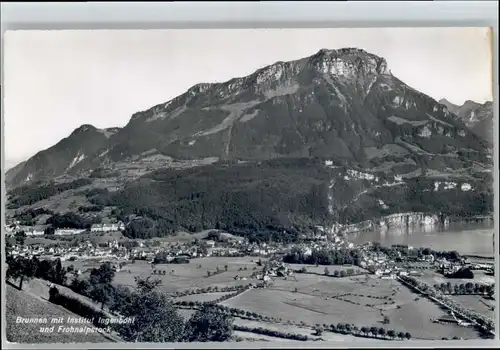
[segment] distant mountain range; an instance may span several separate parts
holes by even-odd
[[[458,116],[473,133],[485,139],[493,145],[494,140],[494,136],[493,132],[494,128],[493,121],[493,103],[490,101],[485,102],[483,105],[469,100],[465,102],[462,106],[455,105],[445,99],[441,99],[439,102],[447,107],[450,112]]]
[[[11,203],[9,208],[48,207],[56,211],[71,211],[71,203],[91,203],[91,211],[100,210],[103,218],[113,215],[124,220],[132,214],[143,219],[129,226],[129,237],[149,237],[168,234],[180,230],[197,230],[218,227],[236,233],[259,233],[280,234],[324,222],[356,222],[394,213],[409,211],[438,212],[457,216],[482,214],[492,210],[492,144],[478,132],[480,121],[469,128],[472,120],[489,121],[487,105],[455,108],[445,101],[439,102],[407,85],[392,74],[385,59],[360,49],[346,48],[337,50],[323,49],[309,57],[289,62],[276,62],[249,75],[222,83],[196,85],[178,97],[134,114],[125,127],[101,130],[89,125],[82,125],[66,138],[7,172],[6,177]],[[86,181],[53,187],[41,184],[52,181],[63,182],[76,178],[94,179],[91,186]]]

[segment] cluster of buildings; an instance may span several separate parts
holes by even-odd
[[[55,246],[29,245],[25,246],[17,245],[13,246],[11,253],[14,256],[22,256],[28,258],[36,256],[40,259],[53,259],[58,258],[62,261],[70,261],[92,259],[122,259],[126,260],[130,258],[130,253],[126,248],[119,245],[116,241],[98,246],[96,246],[89,241],[79,243],[74,247]]]
[[[13,235],[19,232],[24,232],[26,236],[36,236],[40,237],[41,236],[46,235],[47,229],[50,225],[25,226],[19,225],[19,221],[14,221],[14,222],[5,226],[5,231],[7,235]],[[125,230],[125,224],[121,221],[116,223],[102,224],[95,224],[91,226],[90,232],[116,232]],[[58,228],[54,230],[54,235],[59,236],[76,235],[84,233],[90,230],[85,229],[63,228]]]

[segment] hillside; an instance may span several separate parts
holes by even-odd
[[[40,317],[52,318],[63,317],[65,321],[69,317],[79,318],[79,316],[72,313],[63,308],[24,291],[20,291],[6,283],[5,290],[6,306],[5,310],[6,316],[6,337],[8,342],[29,344],[30,343],[106,343],[112,341],[99,333],[78,334],[78,333],[67,334],[55,331],[52,333],[41,333],[39,324],[20,324],[15,322],[17,317],[29,318]],[[70,326],[70,324],[64,323],[63,326]]]
[[[120,130],[119,128],[98,129],[90,125],[82,125],[71,133],[68,137],[63,139],[49,149],[39,152],[26,161],[7,171],[6,176],[6,184],[8,188],[16,185],[50,179],[66,174],[73,175],[78,174],[80,170],[94,167],[103,164],[99,162],[95,164],[94,159],[88,157],[89,154],[95,154],[106,147],[109,141],[109,138]]]
[[[90,202],[115,208],[118,217],[126,222],[131,221],[124,234],[132,238],[148,238],[167,235],[186,230],[193,232],[213,228],[219,228],[238,235],[251,236],[256,239],[293,240],[299,232],[311,230],[317,224],[325,225],[354,223],[395,213],[415,211],[433,213],[440,212],[447,215],[463,217],[486,214],[492,211],[493,195],[491,174],[483,173],[474,178],[420,176],[405,178],[380,172],[366,172],[314,159],[283,159],[254,163],[228,163],[177,171],[166,169],[157,171],[127,185],[122,191],[101,193],[89,197]]]
[[[86,124],[77,129],[67,138],[50,148],[37,154],[13,172],[7,172],[8,186],[12,187],[31,181],[45,180],[66,174],[73,175],[103,167],[113,167],[119,162],[131,164],[141,158],[154,156],[177,160],[198,160],[208,158],[231,160],[264,160],[279,157],[316,157],[339,160],[366,167],[379,163],[381,158],[396,157],[404,162],[413,155],[426,159],[435,154],[452,157],[462,150],[471,150],[479,154],[487,153],[487,144],[481,138],[470,132],[461,120],[448,112],[445,106],[408,86],[391,74],[385,59],[359,49],[348,48],[337,50],[321,50],[312,56],[289,62],[278,62],[263,68],[246,77],[236,78],[224,83],[195,85],[185,93],[169,101],[133,115],[127,125],[121,129],[101,130]],[[442,160],[440,165],[443,169],[448,166]],[[458,164],[463,164],[462,159],[457,159]]]
[[[493,104],[491,101],[481,104],[468,100],[461,106],[457,106],[442,98],[439,102],[447,107],[451,113],[456,115],[468,126],[473,133],[493,144],[494,140],[493,127]]]

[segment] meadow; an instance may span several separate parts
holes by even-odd
[[[464,307],[486,316],[492,319],[496,318],[495,317],[495,312],[493,308],[495,307],[495,300],[488,299],[484,297],[476,295],[456,295],[450,297],[457,302],[464,306]]]
[[[267,316],[280,318],[284,321],[295,322],[303,322],[307,325],[349,323],[360,327],[382,327],[387,330],[393,329],[397,332],[409,332],[414,339],[440,339],[444,337],[449,338],[456,336],[467,338],[477,338],[476,330],[452,325],[437,324],[432,322],[431,317],[436,318],[443,316],[446,312],[427,299],[418,297],[397,281],[377,279],[371,276],[362,276],[349,278],[333,279],[328,277],[299,275],[296,281],[276,279],[272,287],[268,289],[256,289],[250,290],[222,303],[224,305],[254,312]]]
[[[137,260],[133,263],[128,264],[119,272],[115,274],[114,284],[118,284],[131,286],[135,286],[135,277],[138,276],[145,278],[151,276],[162,281],[162,290],[168,293],[190,289],[213,287],[223,288],[250,284],[258,281],[249,277],[260,268],[256,264],[257,259],[249,257],[237,257],[233,258],[217,257],[205,257],[207,258],[192,259],[188,264],[163,264],[153,265],[146,262]],[[154,270],[165,271],[165,274],[153,274]],[[245,280],[235,280],[236,276],[247,278]],[[220,273],[216,273],[218,267]]]

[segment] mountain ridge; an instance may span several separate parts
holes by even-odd
[[[7,172],[8,186],[15,186],[33,181],[44,180],[64,175],[74,175],[129,159],[153,151],[161,155],[178,159],[203,159],[209,157],[221,159],[262,160],[278,157],[316,157],[341,159],[348,162],[365,163],[377,158],[376,153],[386,152],[388,148],[423,158],[428,154],[443,154],[435,149],[433,139],[456,136],[463,139],[458,142],[447,140],[450,144],[448,152],[457,152],[463,149],[475,149],[484,154],[487,146],[474,135],[469,135],[462,120],[456,118],[432,98],[410,87],[392,75],[385,59],[360,49],[347,48],[335,50],[322,49],[310,56],[289,62],[279,61],[259,69],[249,75],[219,83],[202,83],[194,85],[184,93],[170,100],[134,114],[123,128],[98,129],[90,125],[82,125],[49,149],[39,152],[14,171]]]
[[[462,120],[471,131],[478,136],[486,140],[493,145],[493,101],[487,101],[483,104],[468,100],[461,105],[456,105],[450,102],[445,99],[441,99],[439,102],[444,105],[461,120]]]

